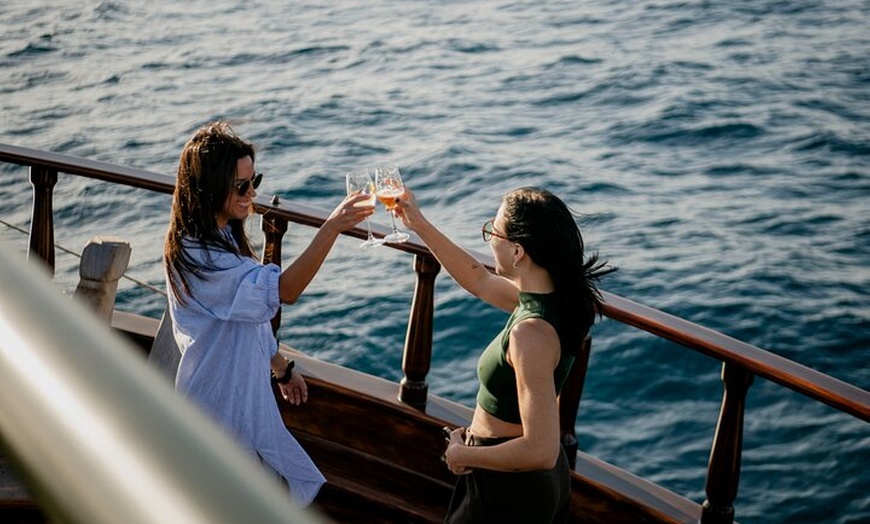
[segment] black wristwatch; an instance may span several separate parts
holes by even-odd
[[[287,363],[284,374],[280,377],[275,377],[276,382],[280,384],[284,384],[288,383],[291,379],[293,369],[295,365],[295,360],[288,360]]]

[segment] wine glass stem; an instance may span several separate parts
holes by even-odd
[[[374,239],[371,227],[371,224],[368,218],[365,219],[368,231],[368,235],[367,239],[369,240],[373,240]]]
[[[390,213],[393,230],[393,234],[398,233],[397,224],[396,226],[394,210],[390,210]]]

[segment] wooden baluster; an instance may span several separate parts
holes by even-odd
[[[737,496],[740,472],[746,394],[755,377],[744,368],[733,364],[723,363],[722,378],[724,385],[723,397],[709,462],[705,488],[707,499],[703,504],[701,520],[702,524],[732,524],[734,517],[733,503]]]
[[[431,360],[434,307],[434,282],[441,266],[433,257],[415,255],[414,267],[417,277],[404,348],[402,368],[404,375],[400,385],[399,400],[408,404],[415,408],[425,411],[427,401],[428,387],[426,377],[430,368]]]
[[[267,212],[262,215],[262,229],[264,233],[264,242],[262,258],[262,263],[272,263],[281,267],[282,255],[282,250],[281,250],[283,238],[288,228],[288,220]],[[281,321],[281,309],[280,307],[271,321],[273,332],[277,334]],[[274,196],[272,201],[272,205],[278,205],[278,197]]]
[[[30,180],[33,187],[33,202],[29,242],[29,259],[31,254],[39,257],[48,265],[50,277],[54,277],[55,263],[53,209],[53,188],[58,178],[58,172],[41,167],[33,166],[30,169]]]
[[[83,250],[79,269],[80,279],[75,292],[76,299],[81,300],[90,306],[106,324],[111,324],[116,294],[119,280],[127,269],[131,252],[130,244],[121,239],[112,237],[94,237]]]
[[[591,348],[591,338],[587,335],[583,342],[569,374],[558,398],[561,442],[572,468],[575,466],[578,447],[575,428],[579,404],[581,398],[588,366],[588,361]]]

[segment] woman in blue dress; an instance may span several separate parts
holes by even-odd
[[[372,205],[363,205],[364,196],[348,196],[338,205],[304,250],[285,271],[273,264],[261,264],[253,252],[243,228],[262,176],[255,171],[255,153],[253,145],[235,134],[227,123],[218,122],[202,126],[185,145],[180,157],[169,228],[165,241],[164,262],[174,337],[182,354],[176,376],[176,389],[199,405],[268,469],[283,479],[296,503],[302,506],[310,504],[326,479],[284,425],[270,385],[270,370],[278,379],[282,397],[296,405],[307,401],[307,389],[304,379],[278,351],[278,344],[270,323],[282,303],[293,304],[314,277],[340,233],[356,225],[375,210]]]

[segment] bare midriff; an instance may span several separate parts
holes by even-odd
[[[495,417],[476,405],[472,421],[468,429],[473,434],[480,437],[513,437],[523,435],[523,428],[521,424],[509,423]]]

